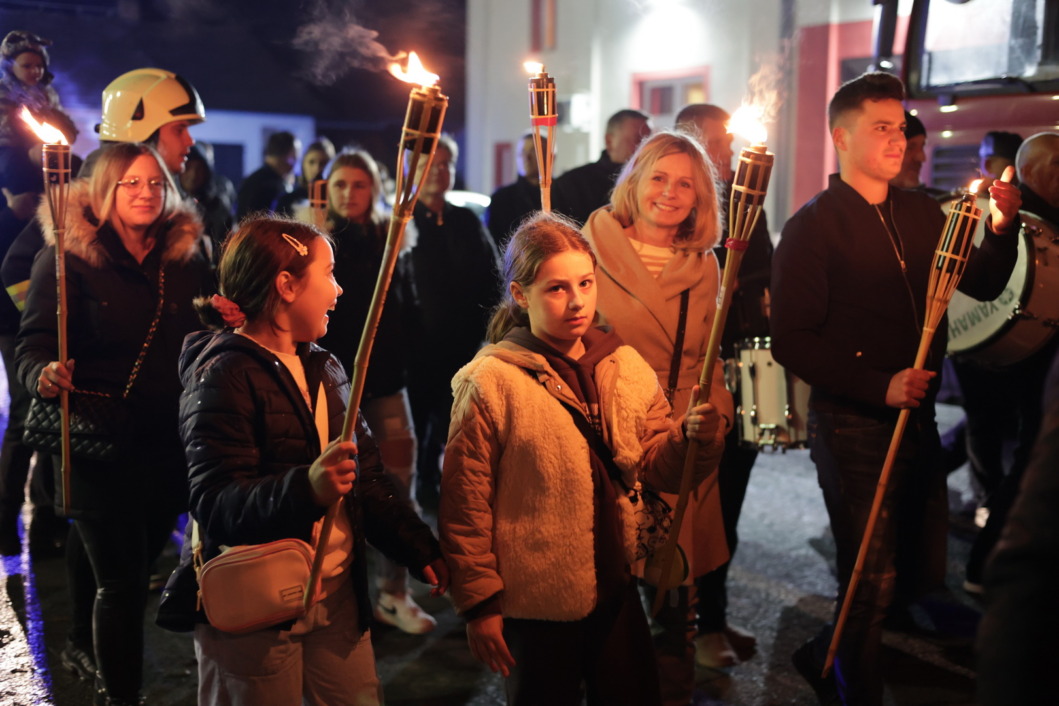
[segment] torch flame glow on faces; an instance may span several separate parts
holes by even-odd
[[[767,139],[767,130],[763,122],[765,109],[761,106],[744,104],[732,115],[727,124],[727,131],[732,134],[736,134],[754,144],[764,144]]]
[[[20,115],[22,119],[33,131],[40,140],[47,144],[67,144],[67,141],[61,131],[47,123],[41,123],[36,120],[27,108],[23,105]]]
[[[529,73],[534,75],[542,73],[544,69],[544,65],[541,62],[527,61],[523,63],[524,69]]]
[[[423,86],[431,86],[436,84],[439,80],[439,76],[428,71],[424,68],[415,51],[408,53],[407,69],[402,69],[399,63],[395,62],[390,64],[389,69],[390,73],[404,82],[417,84]]]

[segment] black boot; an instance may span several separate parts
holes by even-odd
[[[82,681],[92,681],[96,679],[96,670],[94,656],[90,650],[83,649],[70,640],[67,640],[67,644],[60,654],[62,665]]]

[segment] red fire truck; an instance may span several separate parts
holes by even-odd
[[[1059,4],[1053,0],[915,0],[909,17],[903,59],[903,73],[910,98],[909,107],[923,122],[928,132],[928,161],[922,175],[928,184],[945,190],[965,185],[978,174],[978,145],[987,131],[998,130],[1018,133],[1024,138],[1041,131],[1059,132]],[[880,47],[893,45],[893,29],[897,24],[897,1],[877,2],[876,49],[878,63],[893,61]]]

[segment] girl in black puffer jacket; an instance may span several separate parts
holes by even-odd
[[[327,704],[382,703],[368,628],[371,616],[365,566],[366,540],[443,593],[449,577],[433,534],[395,490],[391,476],[382,468],[377,446],[359,414],[354,442],[326,442],[340,434],[349,384],[337,359],[311,342],[326,333],[328,315],[342,291],[333,278],[334,255],[328,237],[312,227],[276,217],[245,221],[226,245],[220,266],[221,296],[200,303],[202,314],[224,321],[224,331],[196,333],[187,338],[180,366],[185,388],[181,401],[181,428],[189,465],[191,516],[199,523],[204,561],[217,556],[223,547],[295,538],[314,543],[328,505],[340,504],[325,552],[319,598],[306,615],[295,621],[240,635],[226,633],[201,620],[195,627],[200,703],[290,704],[302,702]],[[180,600],[178,581],[176,571],[166,600]]]

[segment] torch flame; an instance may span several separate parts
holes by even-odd
[[[985,179],[977,179],[972,181],[968,189],[969,193],[973,194],[977,194],[984,180]]]
[[[423,86],[431,86],[436,84],[439,80],[439,76],[428,71],[424,68],[416,53],[413,50],[408,56],[407,69],[402,69],[399,63],[395,62],[391,63],[389,67],[390,73],[399,79],[408,83],[414,83]]]
[[[727,125],[727,131],[732,134],[737,134],[753,144],[764,144],[767,139],[767,131],[763,121],[765,110],[761,105],[743,104],[730,118]]]
[[[527,61],[523,63],[523,65],[525,70],[529,73],[535,75],[543,73],[544,69],[544,65],[541,62]]]
[[[41,123],[36,120],[30,112],[27,107],[23,106],[20,115],[22,119],[32,130],[41,141],[48,144],[68,144],[66,139],[62,132],[48,123]]]

